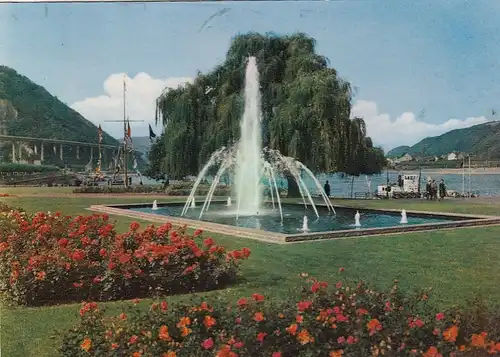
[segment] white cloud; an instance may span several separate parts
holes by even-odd
[[[117,138],[122,137],[123,133],[123,127],[117,122],[114,123],[106,122],[108,120],[123,120],[123,79],[125,78],[127,88],[126,93],[127,115],[131,120],[144,120],[144,122],[131,123],[132,136],[147,136],[149,133],[148,128],[148,124],[154,125],[155,117],[155,106],[156,100],[165,88],[175,88],[188,82],[192,82],[193,79],[189,77],[175,77],[164,79],[155,79],[146,73],[142,72],[131,78],[123,73],[112,74],[103,82],[104,93],[99,96],[87,98],[72,104],[71,107],[77,111],[96,125],[101,124],[103,130]]]
[[[462,120],[454,119],[450,119],[443,123],[439,124],[428,123],[417,119],[414,113],[410,112],[405,112],[392,121],[390,114],[379,113],[376,102],[362,100],[358,100],[353,106],[351,113],[352,116],[363,117],[366,123],[367,129],[367,133],[372,139],[375,145],[380,145],[387,151],[397,146],[404,145],[412,146],[424,138],[430,136],[437,136],[454,129],[460,129],[487,122],[489,120],[483,116],[479,117],[470,117]]]
[[[148,136],[148,124],[154,124],[155,102],[157,98],[165,88],[174,88],[194,80],[189,77],[176,77],[164,79],[156,79],[142,72],[131,78],[122,73],[112,74],[103,83],[104,93],[99,96],[87,98],[74,103],[70,106],[97,125],[101,124],[104,130],[117,138],[123,136],[123,129],[119,122],[110,123],[105,120],[123,120],[123,79],[125,76],[127,87],[127,113],[131,120],[143,120],[145,122],[131,123],[133,136]],[[461,120],[452,119],[440,124],[428,123],[417,119],[414,113],[406,112],[392,120],[389,114],[379,113],[376,102],[359,100],[352,107],[352,116],[363,117],[366,123],[368,135],[373,139],[375,145],[380,145],[386,150],[402,145],[413,145],[425,137],[439,135],[454,129],[464,128],[489,121],[484,117],[472,117]]]

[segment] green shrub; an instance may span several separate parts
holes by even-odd
[[[140,233],[138,223],[132,223],[129,231],[118,235],[106,215],[98,215],[73,217],[40,212],[33,215],[5,209],[0,216],[0,286],[9,302],[30,306],[87,300],[99,301],[190,292],[213,289],[235,281],[241,260],[249,256],[249,250],[226,252],[225,248],[216,244],[211,238],[203,239],[199,229],[192,235],[187,234],[185,228],[175,229],[168,223],[160,227],[148,226]]]
[[[168,306],[166,302],[156,302],[147,310],[138,308],[135,304],[118,316],[105,318],[96,303],[84,303],[80,311],[81,323],[65,333],[60,350],[64,356],[160,356],[173,357],[210,356],[255,357],[259,356],[278,357],[305,357],[422,356],[426,357],[457,356],[460,350],[470,353],[482,351],[500,352],[498,330],[485,332],[487,322],[478,320],[475,313],[468,315],[459,310],[439,311],[431,309],[428,304],[428,291],[423,290],[412,295],[400,294],[397,282],[389,292],[379,292],[369,288],[363,283],[349,284],[344,281],[335,282],[330,290],[327,283],[309,279],[308,284],[298,292],[299,299],[267,303],[265,297],[257,293],[229,305],[219,302],[212,305],[197,299],[186,305]],[[489,321],[495,320],[493,315],[489,315]]]

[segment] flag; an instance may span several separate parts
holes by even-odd
[[[98,139],[100,144],[102,141],[102,136],[103,132],[101,126],[102,125],[99,125],[98,130]]]
[[[156,137],[156,134],[154,133],[152,128],[150,124],[149,126],[149,137],[151,141]]]
[[[131,130],[129,122],[127,124],[127,135],[130,139],[131,137]]]
[[[136,158],[134,156],[133,163],[133,169],[136,170],[138,165]]]

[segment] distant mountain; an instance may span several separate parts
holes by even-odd
[[[0,130],[2,134],[31,137],[35,137],[97,143],[97,127],[87,119],[52,95],[43,87],[33,82],[28,78],[18,73],[12,68],[5,66],[0,66]],[[103,144],[118,145],[118,141],[107,133],[103,133]]]
[[[405,146],[399,146],[389,151],[386,156],[389,157],[399,157],[407,153],[413,156],[439,156],[453,152],[461,152],[473,155],[480,159],[487,159],[500,158],[500,121],[489,122],[462,129],[453,130],[439,136],[433,137],[427,137],[411,147]]]
[[[151,143],[150,140],[149,136],[144,136],[142,137],[132,137],[132,140],[134,148],[135,149],[143,153],[143,157],[147,162],[147,154],[149,151]]]
[[[98,127],[47,91],[44,87],[38,85],[26,77],[18,73],[12,68],[0,65],[0,135],[7,135],[64,140],[91,143],[98,143]],[[69,161],[67,157],[60,161],[59,154],[50,150],[45,150],[44,163],[63,165]],[[71,162],[75,167],[87,164],[90,158],[90,151],[80,150],[80,158],[76,160],[74,152],[64,153],[71,156]],[[11,159],[11,147],[9,142],[1,141],[0,146],[0,155],[2,159],[7,161]],[[120,142],[104,131],[102,144],[119,146]],[[38,156],[26,149],[30,145],[25,145],[23,154],[24,158]],[[144,157],[138,157],[138,165],[141,169],[146,166]],[[137,140],[136,147],[141,152],[145,151]],[[93,155],[94,167],[97,163],[97,155]]]

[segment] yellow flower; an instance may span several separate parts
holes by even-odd
[[[90,338],[85,338],[82,342],[80,346],[84,351],[89,352],[92,346],[92,340],[91,342]]]

